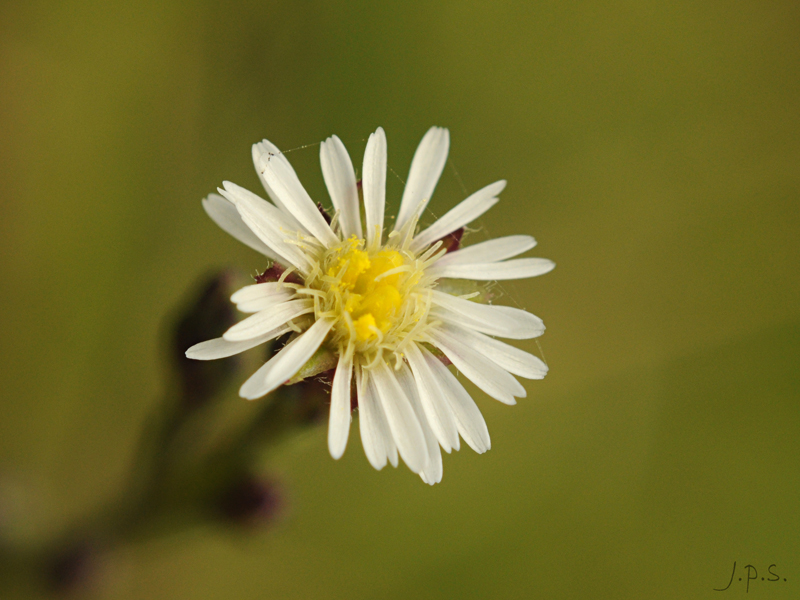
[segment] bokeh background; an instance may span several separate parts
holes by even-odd
[[[119,550],[113,558],[115,575],[97,595],[118,598],[703,598],[746,593],[739,581],[722,593],[734,562],[777,571],[787,581],[750,583],[761,598],[793,598],[800,594],[800,374],[800,4],[791,1],[451,2],[55,2],[32,0],[0,3],[0,383],[0,468],[27,512],[16,526],[40,533],[91,511],[120,488],[143,422],[164,387],[164,321],[205,274],[228,265],[253,274],[263,259],[217,229],[201,210],[200,199],[227,179],[258,191],[249,145],[267,136],[289,155],[311,195],[327,203],[315,143],[336,132],[359,164],[368,134],[381,125],[388,135],[392,213],[417,142],[431,124],[451,128],[451,160],[429,208],[440,215],[471,191],[502,177],[510,184],[473,238],[531,232],[540,242],[533,254],[554,259],[559,267],[547,276],[504,287],[506,300],[543,317],[548,328],[540,346],[552,370],[544,381],[525,383],[530,397],[509,408],[475,392],[492,434],[493,450],[480,457],[467,448],[445,458],[444,481],[431,489],[403,467],[375,473],[365,459],[354,427],[347,453],[338,463],[328,456],[324,423],[278,448],[263,463],[288,488],[289,512],[278,525],[248,535],[213,528]]]

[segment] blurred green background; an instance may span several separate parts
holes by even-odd
[[[451,128],[451,162],[429,208],[440,215],[464,197],[458,177],[470,192],[501,177],[510,185],[473,238],[531,232],[540,241],[534,255],[553,259],[559,266],[549,275],[506,287],[508,298],[542,317],[549,328],[540,343],[552,371],[514,408],[475,393],[492,435],[493,449],[480,457],[467,448],[445,458],[444,481],[430,489],[404,467],[374,472],[363,455],[355,426],[343,460],[329,458],[324,424],[270,455],[264,466],[284,479],[291,502],[288,516],[273,529],[247,536],[210,530],[121,550],[104,595],[116,598],[705,598],[743,595],[743,582],[721,593],[734,563],[775,569],[786,582],[752,582],[750,592],[764,598],[795,598],[800,594],[800,374],[800,4],[793,2],[351,2],[32,2],[0,4],[0,269],[1,349],[0,472],[18,485],[35,532],[57,527],[103,503],[121,485],[141,426],[163,386],[165,320],[204,274],[227,265],[253,273],[264,261],[218,229],[201,210],[200,199],[226,179],[259,191],[249,146],[265,136],[284,149],[313,144],[336,132],[359,164],[368,134],[381,124],[388,134],[389,166],[404,179],[417,142],[431,124]],[[318,164],[318,145],[289,154],[311,196],[328,202]],[[388,196],[395,212],[403,186],[390,174]]]

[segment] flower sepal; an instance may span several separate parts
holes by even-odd
[[[325,372],[330,371],[336,368],[338,360],[337,356],[325,347],[320,347],[316,352],[301,368],[295,375],[286,382],[286,385],[292,385]]]
[[[297,277],[297,275],[292,272],[285,276],[284,275],[286,269],[281,265],[273,261],[268,268],[264,270],[261,274],[256,275],[254,279],[257,284],[271,282],[276,282],[282,279],[289,283],[299,284],[303,281]]]

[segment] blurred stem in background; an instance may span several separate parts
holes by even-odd
[[[107,553],[115,548],[206,525],[245,527],[270,523],[283,504],[279,483],[259,472],[258,461],[265,448],[323,418],[329,395],[325,383],[312,379],[278,389],[245,418],[231,424],[221,424],[219,398],[223,397],[240,371],[241,355],[215,361],[191,361],[184,356],[185,350],[196,343],[221,335],[237,318],[228,296],[237,288],[238,274],[223,272],[211,277],[174,320],[167,340],[172,367],[163,394],[146,423],[134,454],[131,473],[118,496],[96,511],[67,527],[63,532],[33,547],[4,539],[0,528],[0,597],[29,590],[44,593],[77,592],[96,578]],[[274,354],[285,340],[277,339],[266,351]]]

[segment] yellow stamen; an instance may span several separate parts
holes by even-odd
[[[297,290],[300,295],[304,292],[320,302],[315,307],[316,316],[335,319],[331,342],[347,353],[357,352],[369,356],[366,365],[382,355],[384,351],[395,352],[424,330],[430,305],[429,296],[433,281],[425,276],[423,264],[410,250],[392,245],[366,247],[365,240],[352,236],[337,245],[322,252],[312,270],[313,276],[306,278],[306,290]]]

